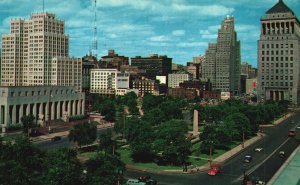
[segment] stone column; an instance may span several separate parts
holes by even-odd
[[[37,107],[36,103],[34,103],[33,108],[33,114],[35,118],[36,121],[38,117],[37,112]]]
[[[15,124],[16,124],[16,105],[11,105],[13,106],[12,111],[12,122],[10,123]]]
[[[194,117],[193,121],[194,119],[193,124],[193,134],[194,136],[198,135],[199,131],[198,133],[199,130],[198,125],[198,111],[196,110],[194,110]]]
[[[39,110],[39,114],[44,114],[43,110],[43,103],[40,103]],[[44,115],[44,116],[45,116],[46,115]]]
[[[55,118],[55,111],[54,106],[55,108],[55,102],[53,102],[55,101],[51,102],[51,120],[54,120]]]
[[[72,115],[76,115],[76,102],[77,101],[73,100],[72,109]]]
[[[62,112],[65,112],[66,110],[66,101],[63,101],[62,106]]]
[[[6,128],[8,127],[9,117],[9,110],[8,112],[9,105],[7,105],[5,106],[4,104],[4,125],[2,125],[3,127],[2,128],[2,132],[6,132]]]
[[[81,106],[81,101],[79,100],[77,100],[77,114],[79,115],[83,114],[81,112],[81,107],[80,104]]]
[[[85,100],[81,100],[81,110],[83,116],[85,113]]]
[[[61,106],[60,105],[60,101],[58,101],[57,105],[56,109],[57,107],[57,115],[56,119],[60,119],[60,117],[61,109],[60,111]]]
[[[21,104],[19,110],[19,123],[22,123],[21,119],[23,116],[24,115],[23,110],[23,104]]]
[[[49,102],[46,103],[45,112],[45,121],[48,121],[49,119]]]
[[[71,116],[71,101],[69,100],[67,104],[67,108],[68,116]]]
[[[30,104],[26,104],[26,111],[25,115],[29,115],[30,113]]]

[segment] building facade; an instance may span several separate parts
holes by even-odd
[[[31,114],[35,117],[36,121],[40,119],[40,120],[45,121],[52,120],[60,119],[67,114],[67,116],[84,115],[85,110],[84,105],[85,101],[84,100],[84,93],[78,92],[76,88],[72,87],[48,86],[29,86],[27,87],[0,87],[0,121],[2,129],[5,133],[5,129],[10,126],[21,122],[22,116]]]
[[[85,92],[88,97],[90,86],[90,73],[91,69],[95,69],[99,68],[99,66],[96,57],[95,57],[91,55],[87,55],[82,58],[82,92]]]
[[[146,72],[146,77],[150,79],[155,80],[156,76],[167,76],[172,70],[172,58],[168,58],[167,56],[158,56],[157,54],[153,54],[148,57],[142,57],[138,56],[134,58],[131,58],[131,65],[134,66],[138,67],[139,69],[147,71]]]
[[[81,59],[69,58],[69,37],[65,34],[64,21],[56,19],[55,14],[45,13],[34,13],[29,20],[19,19],[12,19],[10,23],[10,34],[2,34],[2,42],[1,85],[6,86],[28,86],[51,85],[55,85],[60,86],[59,81],[64,81],[57,75],[62,71],[69,71],[63,75],[67,79],[76,78],[73,80],[63,82],[68,86],[73,86],[75,81],[80,80],[75,84],[78,90],[81,90]],[[66,69],[60,68],[56,68],[59,61],[64,60],[68,65],[60,64],[62,65],[59,67],[67,67]],[[73,64],[72,68],[68,66]],[[77,69],[73,72],[71,69]]]
[[[258,42],[258,101],[274,100],[276,101],[283,100],[287,100],[297,104],[300,102],[300,85],[299,81],[300,55],[300,22],[292,10],[281,0],[279,0],[272,8],[267,11],[265,15],[261,17],[261,31],[260,38]]]
[[[144,96],[145,93],[149,93],[154,95],[158,95],[160,94],[159,89],[159,82],[158,82],[155,80],[146,79],[142,79],[140,80],[134,80],[133,83],[133,89],[138,89],[139,96]]]
[[[242,75],[246,75],[248,79],[257,78],[257,68],[253,68],[252,65],[246,62],[243,62],[241,65],[241,73]]]
[[[231,92],[234,94],[239,94],[240,90],[240,66],[241,62],[240,51],[240,41],[237,40],[237,35],[234,28],[234,17],[227,16],[222,23],[221,27],[218,31],[217,43],[209,43],[208,49],[206,52],[206,59],[203,65],[203,77],[210,79],[214,90],[218,90],[227,92]]]
[[[109,50],[107,56],[102,56],[101,59],[100,64],[99,62],[100,68],[106,68],[110,69],[114,68],[119,70],[120,72],[122,64],[123,65],[129,65],[129,58],[124,56],[120,56],[117,54],[116,54],[114,50]]]
[[[91,72],[91,80],[90,78],[91,84],[90,89],[90,93],[95,93],[103,95],[116,95],[117,89],[129,89],[129,82],[130,74],[125,71],[126,72],[121,72],[116,69],[92,69]]]
[[[171,88],[179,87],[179,84],[186,81],[192,80],[192,75],[188,73],[176,73],[174,74],[169,74],[168,77],[168,87]]]

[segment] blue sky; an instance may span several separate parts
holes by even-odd
[[[235,23],[238,39],[241,41],[242,61],[246,61],[257,67],[257,40],[259,39],[260,21],[260,17],[279,0],[97,0],[98,56],[102,56],[106,54],[108,49],[114,49],[118,54],[130,57],[139,56],[147,56],[152,53],[157,53],[161,55],[167,55],[172,58],[174,63],[186,64],[186,62],[191,61],[193,56],[204,54],[209,42],[216,42],[217,32],[223,19],[228,15],[233,15],[235,18]],[[93,27],[94,23],[93,0],[45,0],[45,11],[53,13],[60,19],[65,20],[66,32],[70,38],[70,56],[81,57],[88,53],[91,47],[93,38]],[[9,33],[9,23],[11,18],[21,17],[22,18],[29,18],[32,12],[42,12],[42,0],[0,0],[0,33]],[[285,3],[300,17],[300,0],[284,0]]]

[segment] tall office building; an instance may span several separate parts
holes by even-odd
[[[262,101],[269,100],[288,100],[296,104],[300,103],[300,85],[299,81],[300,53],[300,23],[294,12],[281,0],[279,0],[272,8],[267,11],[265,15],[261,17],[261,30],[260,39],[258,42],[258,100]]]
[[[238,94],[240,90],[240,65],[241,61],[240,56],[240,41],[237,40],[237,36],[234,27],[234,17],[227,16],[222,23],[221,27],[218,31],[218,36],[217,43],[209,43],[208,50],[206,50],[206,60],[203,64],[203,78],[208,78],[211,82],[214,90],[218,90],[228,92],[230,92],[234,94]]]
[[[55,14],[45,13],[34,13],[29,20],[21,19],[12,19],[10,23],[10,34],[2,34],[2,42],[1,85],[6,86],[38,86],[43,85],[66,86],[75,86],[78,91],[81,91],[81,84],[82,62],[80,58],[69,58],[69,38],[64,32],[64,21],[56,19]]]

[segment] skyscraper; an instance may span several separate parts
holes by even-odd
[[[234,17],[227,16],[222,23],[221,27],[218,31],[217,43],[209,43],[208,49],[206,51],[206,60],[203,64],[203,77],[210,79],[214,90],[218,90],[228,92],[228,91],[234,94],[238,94],[240,90],[240,65],[241,61],[240,54],[240,41],[237,40],[237,36],[234,27]]]
[[[265,15],[261,17],[261,30],[260,39],[258,42],[258,98],[260,101],[271,100],[288,100],[296,104],[300,103],[300,86],[299,81],[300,53],[300,22],[292,10],[281,0],[279,0],[272,8],[267,11]]]
[[[74,86],[81,92],[81,74],[82,62],[80,58],[69,58],[69,40],[68,36],[64,34],[64,21],[56,19],[55,14],[45,13],[34,13],[29,20],[19,19],[12,19],[10,25],[10,34],[2,34],[2,59],[1,68],[2,72],[1,77],[1,85],[6,86],[29,86],[46,85],[69,86]]]

